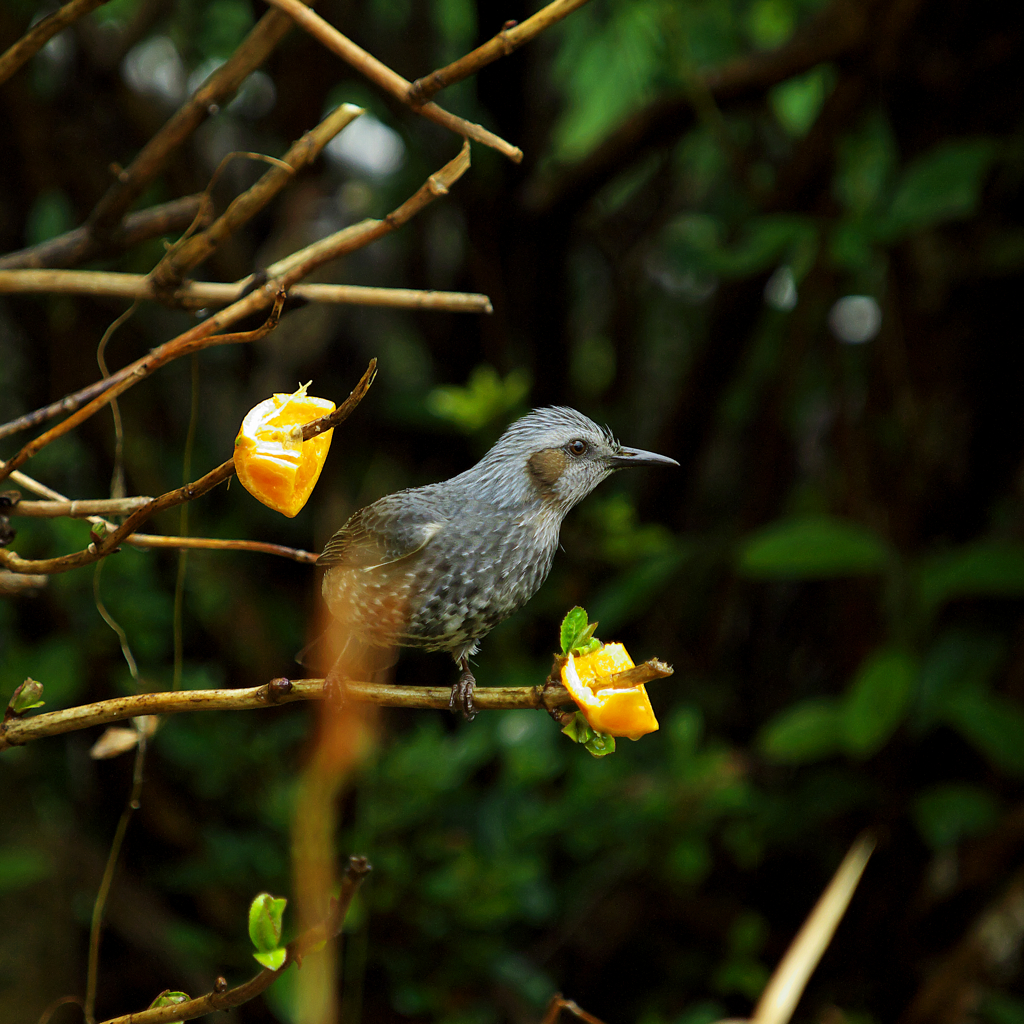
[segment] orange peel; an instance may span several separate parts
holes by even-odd
[[[612,643],[604,645],[591,653],[575,657],[570,653],[561,669],[562,682],[592,728],[597,732],[634,740],[659,729],[645,686],[641,684],[619,687],[602,683],[612,675],[636,667],[622,643]]]
[[[242,485],[262,503],[289,517],[294,517],[305,505],[318,479],[330,447],[333,428],[303,442],[301,426],[336,410],[334,402],[306,395],[307,383],[291,394],[276,394],[257,405],[246,414],[236,438],[233,459],[236,473]]]

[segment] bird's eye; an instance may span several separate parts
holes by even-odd
[[[568,449],[571,454],[575,456],[583,456],[588,450],[588,445],[583,439],[575,439],[568,445]]]

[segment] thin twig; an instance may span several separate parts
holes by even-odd
[[[247,1002],[264,991],[293,963],[300,963],[303,957],[339,934],[354,896],[371,868],[365,857],[350,857],[337,899],[333,900],[328,916],[324,921],[308,930],[288,944],[286,958],[277,970],[265,968],[246,983],[229,989],[225,980],[219,979],[215,989],[203,996],[184,1002],[135,1012],[107,1020],[103,1024],[165,1024],[169,1022],[189,1020]]]
[[[80,706],[23,717],[14,717],[0,723],[0,750],[44,738],[143,715],[171,715],[189,711],[220,710],[250,710],[303,700],[320,700],[324,698],[325,679],[290,680],[281,678],[260,686],[232,689],[184,690],[118,697]],[[449,709],[450,688],[410,686],[347,680],[344,691],[346,699],[393,707]],[[475,706],[480,710],[549,709],[572,702],[563,686],[547,684],[529,687],[477,687],[474,693]]]
[[[92,1023],[98,977],[100,939],[104,911],[116,865],[128,825],[134,812],[139,806],[143,780],[143,769],[147,747],[145,729],[136,727],[137,743],[134,762],[132,788],[117,825],[93,908],[90,931],[86,992],[83,1005],[83,1014],[87,1022]]]
[[[97,271],[36,269],[0,270],[0,293],[41,293],[82,294],[130,299],[150,299],[171,306],[193,309],[222,305],[236,301],[251,278],[233,283],[188,281],[168,293],[160,292],[148,275]],[[483,294],[394,288],[309,283],[293,285],[289,290],[289,299],[317,302],[468,312],[493,313],[489,298]],[[9,433],[5,426],[0,428],[0,439]],[[58,411],[71,411],[65,407]]]
[[[555,993],[549,1002],[542,1020],[541,1024],[555,1024],[562,1010],[566,1010],[574,1015],[578,1019],[583,1021],[587,1024],[604,1024],[600,1019],[584,1010],[573,1000],[565,999],[561,993]]]
[[[71,0],[63,6],[31,27],[22,37],[0,56],[0,83],[5,81],[26,63],[55,35],[82,17],[90,13],[108,0]]]
[[[634,687],[659,679],[671,676],[674,672],[673,668],[665,662],[655,658],[651,658],[644,662],[631,668],[606,676],[587,684],[592,690],[597,691],[608,689]]]
[[[510,23],[491,39],[474,50],[446,66],[418,79],[410,85],[406,101],[415,109],[425,103],[440,90],[476,73],[492,62],[511,53],[543,31],[585,4],[589,0],[554,0],[522,23]]]
[[[0,514],[11,516],[87,518],[111,534],[118,528],[103,518],[104,515],[127,515],[155,500],[147,496],[134,496],[118,499],[70,500],[58,495],[54,500],[36,501],[20,500],[5,508],[3,496],[0,496]],[[315,564],[318,557],[316,553],[273,543],[239,539],[227,539],[134,533],[127,540],[128,544],[141,549],[165,548],[177,549],[231,550],[271,554],[307,564]],[[30,483],[40,490],[58,494],[15,471],[11,478],[23,485]],[[21,588],[40,585],[46,576],[22,576]],[[15,574],[0,572],[1,579]]]
[[[0,270],[32,268],[66,268],[96,259],[112,256],[150,239],[165,234],[177,234],[189,227],[200,212],[201,195],[190,195],[140,211],[128,214],[118,226],[103,240],[95,238],[86,227],[80,227],[34,246],[12,252],[0,258]]]
[[[343,103],[330,112],[319,125],[307,132],[289,148],[285,155],[252,186],[233,200],[225,212],[205,230],[174,247],[164,257],[150,275],[157,291],[172,291],[178,287],[187,272],[204,261],[234,232],[270,202],[297,172],[314,161],[333,138],[364,111],[353,104]]]
[[[134,533],[126,541],[129,545],[142,549],[210,550],[239,551],[268,554],[282,557],[305,564],[314,565],[319,557],[317,553],[273,543],[239,539],[227,539],[181,536],[158,535]]]
[[[523,155],[521,150],[480,126],[450,113],[433,102],[414,105],[410,98],[411,83],[351,40],[314,12],[301,0],[266,0],[295,20],[298,25],[374,83],[424,117],[465,137],[495,149],[516,163],[521,162]]]
[[[19,500],[8,508],[0,507],[4,515],[40,518],[88,518],[97,516],[126,515],[149,503],[153,498],[144,496],[132,496],[123,498],[50,501]]]

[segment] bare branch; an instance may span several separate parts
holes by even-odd
[[[465,137],[495,149],[516,163],[521,162],[523,155],[521,150],[480,126],[450,113],[432,102],[416,104],[410,98],[411,83],[355,43],[314,12],[301,0],[267,0],[292,18],[298,25],[374,83],[424,117]]]
[[[476,73],[499,58],[510,54],[544,30],[566,17],[575,10],[584,5],[589,0],[554,0],[522,23],[511,22],[489,41],[462,57],[446,66],[418,79],[410,85],[406,101],[415,109],[425,103],[440,90]]]
[[[13,573],[6,570],[0,570],[0,596],[9,596],[37,590],[43,587],[48,583],[47,575]]]
[[[352,901],[362,882],[371,869],[365,857],[350,857],[337,899],[333,900],[327,919],[304,933],[288,944],[286,958],[276,971],[266,968],[244,984],[231,988],[221,978],[213,991],[203,996],[185,1002],[139,1011],[108,1020],[103,1024],[165,1024],[169,1022],[189,1020],[247,1002],[267,989],[290,964],[300,962],[305,955],[339,934]]]
[[[59,501],[47,500],[38,501],[20,500],[12,503],[6,508],[0,495],[0,511],[5,515],[38,518],[85,518],[110,515],[127,515],[152,501],[151,497],[139,496],[111,499],[92,499]]]
[[[364,111],[353,104],[344,103],[335,108],[319,125],[307,132],[289,148],[286,154],[251,187],[233,200],[226,211],[204,231],[185,240],[171,249],[153,271],[151,277],[156,290],[166,292],[176,288],[189,270],[203,262],[235,231],[255,215],[291,180],[295,173],[314,161],[327,143]]]
[[[674,674],[673,668],[665,662],[655,658],[651,658],[644,662],[629,669],[614,673],[588,684],[594,691],[617,688],[635,687],[659,679],[666,678]]]
[[[104,239],[95,238],[87,227],[80,227],[34,246],[19,250],[0,257],[0,271],[24,268],[67,268],[92,260],[112,256],[150,239],[165,234],[179,234],[192,224],[200,210],[201,195],[190,195],[137,212],[128,214]]]
[[[227,304],[236,301],[250,279],[234,283],[188,281],[170,292],[159,292],[148,275],[97,271],[40,269],[0,270],[0,294],[26,293],[77,294],[158,301],[166,305],[196,309]],[[310,283],[293,285],[288,293],[290,299],[317,302],[465,312],[493,313],[489,297],[476,293],[446,292],[440,291]],[[48,408],[56,410],[50,415],[71,411],[65,404],[55,403]],[[14,432],[9,425],[0,426],[0,439]],[[109,379],[98,382],[99,391],[109,385]],[[36,419],[17,429],[34,425],[44,420]]]
[[[129,545],[142,549],[164,548],[175,549],[229,550],[268,554],[286,558],[305,564],[315,564],[319,556],[316,553],[272,543],[248,540],[156,535],[135,533],[126,540]]]
[[[551,997],[540,1024],[555,1024],[562,1010],[568,1011],[585,1024],[605,1024],[600,1019],[582,1009],[575,1001],[566,999],[559,992]]]
[[[189,711],[222,710],[242,711],[304,700],[320,700],[324,698],[325,679],[292,680],[281,678],[260,686],[234,689],[183,690],[119,697],[80,706],[23,717],[14,717],[0,723],[0,750],[46,737],[80,730],[142,715],[170,715]],[[390,707],[449,709],[450,687],[425,687],[348,680],[345,684],[345,698]],[[475,706],[480,710],[549,709],[572,702],[568,692],[562,686],[549,683],[530,687],[477,687],[474,693]]]
[[[31,27],[22,37],[0,56],[0,83],[5,81],[26,63],[55,35],[82,17],[90,13],[108,0],[71,0],[69,2]]]
[[[56,735],[148,714],[168,715],[195,710],[248,710],[301,700],[322,699],[323,680],[274,680],[262,686],[233,689],[183,690],[120,697],[22,718],[10,718],[0,724],[0,749],[48,736]]]

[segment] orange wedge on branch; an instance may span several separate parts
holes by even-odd
[[[625,737],[635,740],[659,729],[645,686],[641,684],[617,686],[614,676],[636,666],[621,643],[604,644],[590,653],[576,657],[570,652],[560,672],[563,684],[593,730],[613,737]]]
[[[334,402],[306,395],[307,383],[291,394],[276,394],[252,408],[245,417],[235,441],[233,461],[240,483],[259,501],[289,517],[294,517],[305,505],[318,479],[330,446],[333,428],[303,443],[302,426],[334,411]]]

